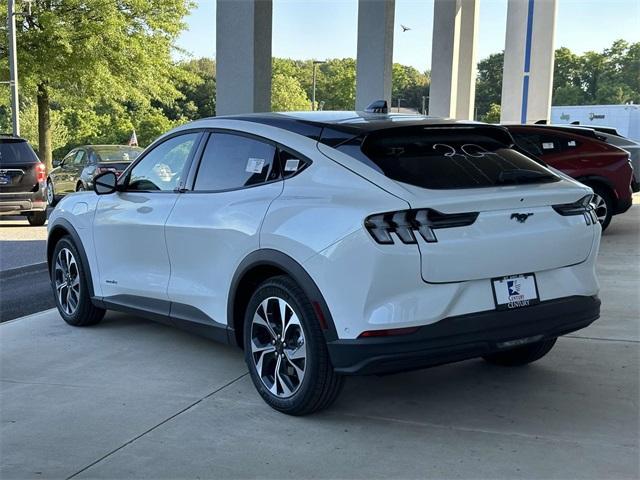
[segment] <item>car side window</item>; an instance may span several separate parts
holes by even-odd
[[[288,178],[294,175],[298,172],[302,170],[307,164],[307,162],[294,153],[289,151],[285,149],[279,149],[279,154],[280,166],[282,173],[283,178]]]
[[[133,167],[129,175],[125,190],[132,191],[174,191],[180,184],[183,176],[186,163],[198,139],[199,133],[189,133],[173,137],[156,146]]]
[[[513,136],[518,146],[527,152],[538,157],[553,153],[557,153],[561,151],[560,139],[548,135],[531,133],[513,132]]]
[[[74,164],[74,160],[78,151],[79,150],[73,150],[66,155],[60,163],[60,165],[69,166],[73,165]]]
[[[86,152],[83,150],[78,150],[72,162],[74,166],[80,166],[84,165],[86,158]]]
[[[274,145],[252,138],[235,134],[219,133],[212,133],[209,138],[203,153],[196,177],[194,191],[217,191],[238,189],[263,183],[279,178],[279,170],[276,159],[276,149]]]

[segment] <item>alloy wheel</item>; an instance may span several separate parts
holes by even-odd
[[[78,307],[80,299],[80,280],[78,264],[72,252],[67,248],[62,248],[59,252],[56,259],[54,270],[54,276],[56,293],[57,299],[62,310],[68,315],[73,315]]]
[[[595,208],[595,212],[599,222],[602,224],[604,223],[607,217],[608,210],[607,205],[605,199],[597,194],[594,194],[593,201]]]
[[[49,205],[52,205],[54,200],[54,194],[53,185],[51,181],[50,180],[47,184],[46,194],[47,196],[47,201]]]
[[[254,314],[251,327],[251,347],[252,357],[257,373],[265,387],[275,396],[279,398],[287,398],[293,396],[299,389],[304,378],[307,359],[307,352],[304,332],[298,316],[292,307],[283,299],[276,297],[269,297],[261,302]]]

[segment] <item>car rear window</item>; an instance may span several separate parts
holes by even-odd
[[[33,150],[26,141],[19,139],[0,139],[0,167],[4,167],[14,165],[26,164],[39,162],[38,158]]]
[[[143,150],[141,149],[122,147],[94,147],[94,151],[98,156],[98,161],[105,162],[130,162],[136,159],[141,154]]]
[[[484,134],[476,133],[471,130],[410,128],[412,129],[390,129],[372,133],[363,138],[356,138],[335,148],[359,160],[394,180],[429,189],[453,189],[476,188],[529,183],[542,183],[558,181],[559,178],[534,160],[514,150],[503,142]]]

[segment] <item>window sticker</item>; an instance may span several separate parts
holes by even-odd
[[[568,141],[568,146],[573,147],[577,146],[576,145],[576,141],[572,140]]]
[[[249,158],[247,162],[246,168],[246,172],[251,173],[262,173],[263,167],[264,169],[265,159],[257,158]]]
[[[297,159],[288,159],[285,164],[284,171],[287,172],[294,172],[298,170],[300,161]]]
[[[552,142],[543,142],[542,144],[542,148],[545,149],[553,149],[554,147],[554,143]]]

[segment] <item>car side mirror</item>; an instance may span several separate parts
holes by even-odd
[[[94,178],[94,187],[96,194],[101,195],[105,195],[113,193],[117,190],[117,177],[115,173],[110,171],[108,171],[98,175]]]

